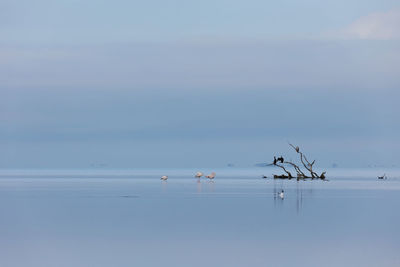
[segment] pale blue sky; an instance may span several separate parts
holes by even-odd
[[[400,108],[398,104],[400,80],[400,5],[395,1],[291,1],[269,3],[264,1],[86,1],[0,1],[0,168],[36,167],[56,168],[60,167],[81,168],[103,163],[110,167],[177,167],[224,166],[228,163],[245,166],[268,160],[274,154],[289,151],[286,141],[297,143],[326,166],[336,163],[342,166],[399,165]]]
[[[65,44],[76,45],[84,43],[102,43],[151,41],[153,42],[195,40],[204,38],[228,39],[241,40],[245,38],[260,40],[267,40],[280,37],[293,38],[315,37],[327,31],[334,30],[344,27],[361,17],[377,12],[386,12],[400,6],[397,0],[371,0],[367,1],[351,0],[326,1],[312,0],[272,1],[250,0],[245,1],[231,0],[215,0],[193,1],[178,0],[172,1],[159,0],[141,1],[61,0],[56,1],[48,0],[29,1],[25,0],[16,1],[2,0],[0,4],[1,41],[5,43],[14,43]]]

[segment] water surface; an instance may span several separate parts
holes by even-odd
[[[157,170],[13,170],[0,172],[0,266],[229,266],[400,266],[400,213],[400,173],[397,169],[387,172],[389,179],[380,181],[375,177],[382,174],[380,170],[330,170],[329,181],[287,181],[260,178],[269,171],[263,168],[241,169],[218,169],[215,181],[193,178],[194,170],[179,169]],[[159,177],[165,174],[170,176],[167,182],[160,181]],[[276,193],[283,189],[285,193],[284,199],[279,198]]]

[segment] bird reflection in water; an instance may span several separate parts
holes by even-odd
[[[296,181],[296,185],[295,190],[287,189],[288,190],[281,189],[284,187],[282,181],[279,185],[277,181],[274,181],[273,191],[274,201],[274,206],[277,207],[283,207],[283,205],[284,201],[289,203],[287,204],[293,203],[292,200],[296,200],[295,204],[296,206],[296,210],[297,214],[299,214],[303,208],[304,202],[305,199],[313,194],[313,188],[308,188],[312,185],[308,184],[307,185],[305,189],[303,185],[304,181]],[[290,199],[285,199],[288,197]]]
[[[162,182],[162,192],[165,192],[163,193],[167,192],[167,188],[168,182],[167,180],[162,180],[161,184]]]
[[[282,206],[283,204],[284,196],[283,189],[283,183],[284,182],[280,181],[280,186],[277,186],[277,182],[278,181],[274,180],[273,185],[274,185],[273,190],[274,202],[274,206],[277,207],[277,205]],[[282,195],[279,194],[283,193]]]
[[[215,184],[214,180],[209,180],[208,182],[207,180],[208,190],[210,192],[214,192],[215,188]]]
[[[206,192],[214,192],[215,188],[215,184],[214,180],[201,181],[201,179],[197,179],[196,184],[196,190],[198,194],[202,193],[204,189],[205,189]],[[204,185],[205,183],[205,188],[204,187],[203,189]]]
[[[202,184],[200,178],[196,180],[198,181],[196,182],[197,186],[196,185],[197,189],[197,193],[201,193],[202,191]]]
[[[297,181],[296,188],[296,208],[297,214],[299,213],[302,207],[303,203],[303,190],[302,186],[299,181]]]

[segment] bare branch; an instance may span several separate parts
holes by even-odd
[[[284,166],[278,164],[274,164],[274,165],[279,167],[283,169],[287,174],[289,178],[292,178],[293,177],[291,173],[289,171],[288,172]]]
[[[306,176],[297,165],[289,161],[285,161],[284,163],[288,164],[292,166],[293,166],[297,173],[297,176],[300,176],[298,175],[305,177],[306,177]]]
[[[301,152],[299,150],[299,148],[297,145],[296,147],[290,143],[289,144],[297,153]]]
[[[321,173],[321,175],[319,175],[315,172],[313,170],[313,165],[315,164],[315,160],[314,160],[311,162],[309,161],[305,155],[301,152],[299,147],[292,144],[288,142],[289,145],[299,154],[300,154],[300,160],[305,169],[309,172],[310,172],[311,178],[319,178],[323,179],[325,178],[325,174],[326,172]],[[285,161],[284,163],[293,166],[293,167],[297,173],[298,177],[300,176],[303,177],[307,177],[301,170],[299,166],[298,166],[292,162]]]

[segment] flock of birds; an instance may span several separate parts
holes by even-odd
[[[197,172],[194,177],[199,179],[204,176],[204,177],[209,179],[212,180],[216,177],[216,173],[214,172],[208,175],[204,175],[204,173],[202,172]],[[279,196],[282,200],[284,197],[284,190],[282,190],[276,194]],[[160,179],[164,181],[166,181],[168,178],[168,176],[166,175],[162,175]],[[267,178],[265,175],[263,178]]]
[[[204,173],[202,172],[196,172],[195,176],[193,177],[198,178],[200,178],[204,176],[204,177],[209,179],[212,180],[216,177],[216,173],[214,172],[212,172],[208,175],[204,175]],[[281,162],[285,161],[284,160],[282,156],[278,158],[275,158],[274,156],[274,164],[275,164],[280,161]],[[282,200],[284,197],[284,190],[279,191],[281,192],[275,193],[279,196]],[[164,181],[168,180],[168,176],[166,175],[162,175],[160,179]],[[387,177],[385,173],[383,176],[378,176],[378,179],[387,179]],[[266,178],[268,177],[264,175],[261,177]]]
[[[208,175],[205,175],[201,172],[197,172],[195,175],[196,178],[202,178],[200,177],[204,176],[209,179],[211,180],[215,178],[216,174],[217,173],[213,172],[212,173]],[[168,176],[166,175],[162,176],[161,175],[161,180],[166,181],[168,178]]]

